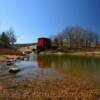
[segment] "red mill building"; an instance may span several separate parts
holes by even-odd
[[[40,51],[46,50],[51,48],[51,40],[48,38],[38,38],[37,49]]]

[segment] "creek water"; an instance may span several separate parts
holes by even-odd
[[[100,58],[88,57],[89,58],[85,57],[68,56],[66,55],[31,55],[29,61],[18,61],[16,62],[16,66],[21,69],[21,71],[15,74],[9,73],[8,69],[10,68],[4,64],[0,64],[0,83],[6,84],[7,83],[11,84],[12,83],[16,81],[26,80],[34,78],[38,78],[38,76],[51,76],[53,77],[55,75],[62,75],[66,76],[72,80],[77,82],[78,83],[87,83],[95,85],[100,87]]]

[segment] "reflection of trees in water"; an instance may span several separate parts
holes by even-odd
[[[50,55],[39,55],[37,58],[38,63],[39,67],[44,68],[48,67],[59,71],[67,74],[69,73],[71,74],[75,73],[74,74],[76,73],[77,74],[81,73],[79,74],[85,74],[83,75],[88,74],[92,73],[90,74],[96,73],[100,71],[100,61],[99,61],[100,59],[92,58],[77,57],[73,57],[69,56],[70,57],[66,56],[62,56]]]
[[[38,66],[42,68],[50,68],[55,70],[59,72],[64,74],[72,80],[73,80],[78,83],[83,83],[81,84],[86,83],[87,85],[87,83],[91,84],[96,85],[98,84],[99,86],[100,80],[100,59],[92,58],[75,57],[67,56],[63,56],[49,55],[51,56],[47,55],[39,55],[37,58]]]

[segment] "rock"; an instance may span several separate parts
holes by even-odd
[[[20,69],[16,68],[11,68],[10,67],[9,72],[14,73],[16,73],[20,71]]]
[[[12,61],[7,61],[7,65],[9,66],[14,65],[14,62]]]

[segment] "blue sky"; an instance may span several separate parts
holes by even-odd
[[[86,28],[88,28],[96,32],[100,33],[100,0],[0,0],[0,31],[3,31],[9,29],[9,27],[13,27],[13,29],[14,29],[18,39],[17,43],[27,43],[36,42],[37,38],[40,37],[47,37],[62,31],[65,27],[72,26],[80,26]]]

